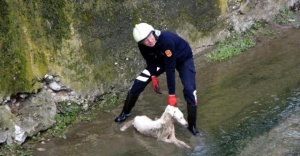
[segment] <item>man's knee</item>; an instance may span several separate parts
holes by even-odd
[[[194,89],[188,89],[184,90],[184,95],[185,99],[188,104],[197,105],[197,94],[196,96],[197,91]]]

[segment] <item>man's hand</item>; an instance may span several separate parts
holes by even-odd
[[[168,105],[175,106],[177,106],[177,100],[175,95],[174,94],[170,94],[172,95],[169,95],[168,100]]]
[[[152,87],[156,93],[161,94],[162,94],[160,90],[160,89],[156,76],[153,76],[151,77],[152,81]]]

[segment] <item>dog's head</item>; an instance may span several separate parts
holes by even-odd
[[[165,110],[165,112],[168,112],[172,117],[176,121],[180,124],[185,127],[188,127],[188,124],[184,117],[183,113],[180,111],[178,107],[173,107],[175,106],[168,105]]]

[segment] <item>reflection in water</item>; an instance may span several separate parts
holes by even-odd
[[[252,154],[257,155],[296,155],[296,156],[300,155],[300,91],[299,89],[291,93],[291,96],[283,100],[283,104],[285,107],[285,109],[277,114],[274,118],[276,120],[283,120],[276,127],[272,129],[267,133],[253,139],[246,147],[241,153],[241,155],[248,155]],[[271,123],[274,121],[268,121]]]
[[[297,114],[300,116],[300,90],[296,90],[288,93],[279,97],[276,97],[272,99],[262,99],[259,101],[257,101],[247,108],[240,114],[235,117],[239,119],[233,127],[229,130],[220,126],[215,135],[216,135],[215,146],[219,148],[218,151],[215,149],[210,153],[215,153],[227,155],[233,154],[241,152],[245,154],[242,155],[247,155],[243,148],[246,146],[252,147],[252,151],[247,154],[262,155],[273,155],[269,152],[274,150],[274,145],[276,144],[277,153],[282,153],[282,154],[296,151],[300,152],[300,118],[294,118],[296,125],[291,125],[295,127],[286,127],[286,123],[284,121],[289,119],[292,115]],[[290,129],[294,128],[298,129],[298,134],[294,135],[293,129],[288,135],[292,136],[286,139],[284,143],[282,139],[277,138],[281,138],[282,132],[271,136],[278,139],[269,138],[269,132],[273,127],[279,124],[281,127],[285,126],[285,130],[287,133]],[[265,134],[263,145],[259,144],[256,142],[251,142],[254,138],[258,137],[263,134]],[[291,147],[288,152],[286,148],[280,149],[281,146]],[[261,148],[262,148],[268,152],[262,154]],[[257,146],[255,151],[253,150],[253,146]],[[293,147],[293,145],[297,145],[299,147]]]
[[[178,156],[187,155],[197,156],[224,155],[285,155],[300,152],[300,126],[299,122],[300,80],[300,28],[286,31],[280,35],[276,36],[271,39],[262,39],[260,45],[227,62],[215,63],[208,63],[195,58],[197,69],[197,85],[199,104],[197,126],[204,136],[200,138],[193,137],[188,130],[175,124],[177,138],[186,142],[194,148],[191,150],[181,149],[172,144],[168,144],[141,135],[131,128],[124,132],[119,131],[120,126],[112,121],[122,109],[122,103],[110,113],[100,112],[98,118],[90,122],[78,124],[71,127],[66,140],[56,139],[48,141],[44,144],[37,145],[36,148],[46,148],[44,152],[34,151],[34,155],[55,156],[62,155],[81,156],[102,155],[107,156],[170,155]],[[132,112],[132,117],[145,114],[152,119],[161,115],[165,107],[167,96],[166,83],[160,83],[163,95],[156,95],[149,86],[142,94]],[[178,106],[186,116],[186,106],[181,92],[183,87],[177,81]],[[158,81],[165,82],[163,76]]]

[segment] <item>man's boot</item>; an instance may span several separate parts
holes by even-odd
[[[200,132],[198,131],[196,127],[197,111],[197,105],[187,104],[188,106],[187,105],[188,111],[188,121],[189,127],[188,125],[188,130],[191,131],[192,134],[196,136],[200,136]]]
[[[129,92],[128,92],[123,108],[122,112],[121,113],[115,120],[115,122],[120,123],[126,120],[131,114],[131,109],[134,107],[137,100],[139,96],[139,94],[133,94]]]

